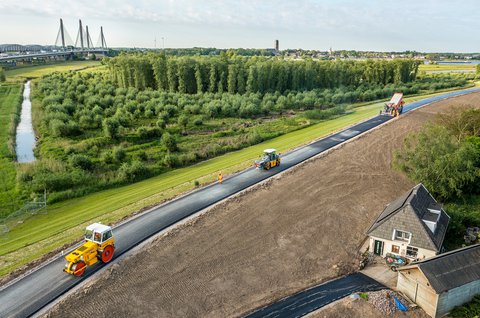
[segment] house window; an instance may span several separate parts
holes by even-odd
[[[410,239],[411,234],[407,232],[396,230],[395,231],[394,239],[397,240],[399,240],[408,242]]]
[[[394,253],[399,254],[400,248],[400,247],[396,245],[392,245],[391,252]]]
[[[418,248],[413,247],[409,246],[407,246],[406,254],[408,258],[409,257],[416,258],[418,254]]]

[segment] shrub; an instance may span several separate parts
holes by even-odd
[[[0,69],[0,82],[4,82],[6,80],[6,76],[3,68],[1,66]]]
[[[121,147],[114,147],[112,153],[112,154],[114,161],[118,163],[123,161],[126,158],[127,154],[125,150]]]
[[[110,150],[106,150],[108,151],[102,153],[102,159],[104,163],[109,164],[113,163],[114,160],[112,152]]]
[[[142,161],[146,161],[148,160],[148,156],[146,152],[144,151],[139,151],[137,154],[137,158]]]
[[[118,137],[119,133],[120,124],[118,120],[115,118],[106,118],[103,122],[103,129],[106,137],[112,138],[114,139]]]
[[[163,119],[158,119],[156,123],[157,127],[162,128],[160,129],[165,129],[166,125],[167,122]]]
[[[167,152],[163,159],[163,161],[164,165],[168,167],[173,168],[178,166],[178,156],[169,152]]]
[[[479,317],[480,315],[480,295],[476,295],[470,302],[458,307],[454,308],[449,315],[453,318],[470,318]]]
[[[177,150],[177,143],[175,137],[170,134],[171,133],[166,132],[161,138],[162,145],[170,152],[173,152]]]
[[[70,163],[73,167],[78,168],[85,170],[89,170],[93,168],[93,165],[90,159],[86,156],[80,154],[76,154],[72,156],[71,156],[69,162],[70,160]]]
[[[187,116],[185,115],[180,115],[178,119],[178,124],[184,128],[182,129],[186,129],[186,127],[188,124],[189,120]]]
[[[195,126],[199,126],[203,125],[203,121],[202,118],[198,117],[194,119],[193,123]]]
[[[131,163],[123,163],[120,168],[118,172],[118,176],[120,181],[125,182],[131,182],[139,180],[146,178],[149,174],[149,170],[146,168],[144,164],[137,160],[135,160]]]
[[[442,199],[446,200],[458,197],[465,193],[470,189],[475,188],[475,184],[480,180],[480,168],[478,159],[480,155],[479,151],[473,143],[458,140],[451,134],[447,128],[437,125],[428,125],[420,133],[411,134],[405,139],[403,148],[395,153],[395,165],[402,171],[415,181],[424,183],[431,193]]]

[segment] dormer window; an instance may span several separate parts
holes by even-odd
[[[395,229],[394,232],[394,240],[404,241],[405,242],[409,242],[411,237],[411,233],[398,230]]]

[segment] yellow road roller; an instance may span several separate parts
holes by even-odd
[[[67,262],[65,266],[64,271],[75,276],[81,276],[84,274],[86,267],[91,266],[100,261],[104,263],[107,263],[111,261],[113,257],[115,248],[114,244],[115,242],[112,231],[112,227],[98,223],[93,223],[86,228],[85,235],[85,243],[69,254],[65,258]]]

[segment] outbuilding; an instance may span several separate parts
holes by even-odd
[[[455,307],[470,301],[475,295],[480,294],[480,244],[470,246],[449,252],[421,261],[413,262],[408,265],[398,269],[397,290],[407,295],[410,299],[421,307],[426,313],[435,318],[444,316]]]

